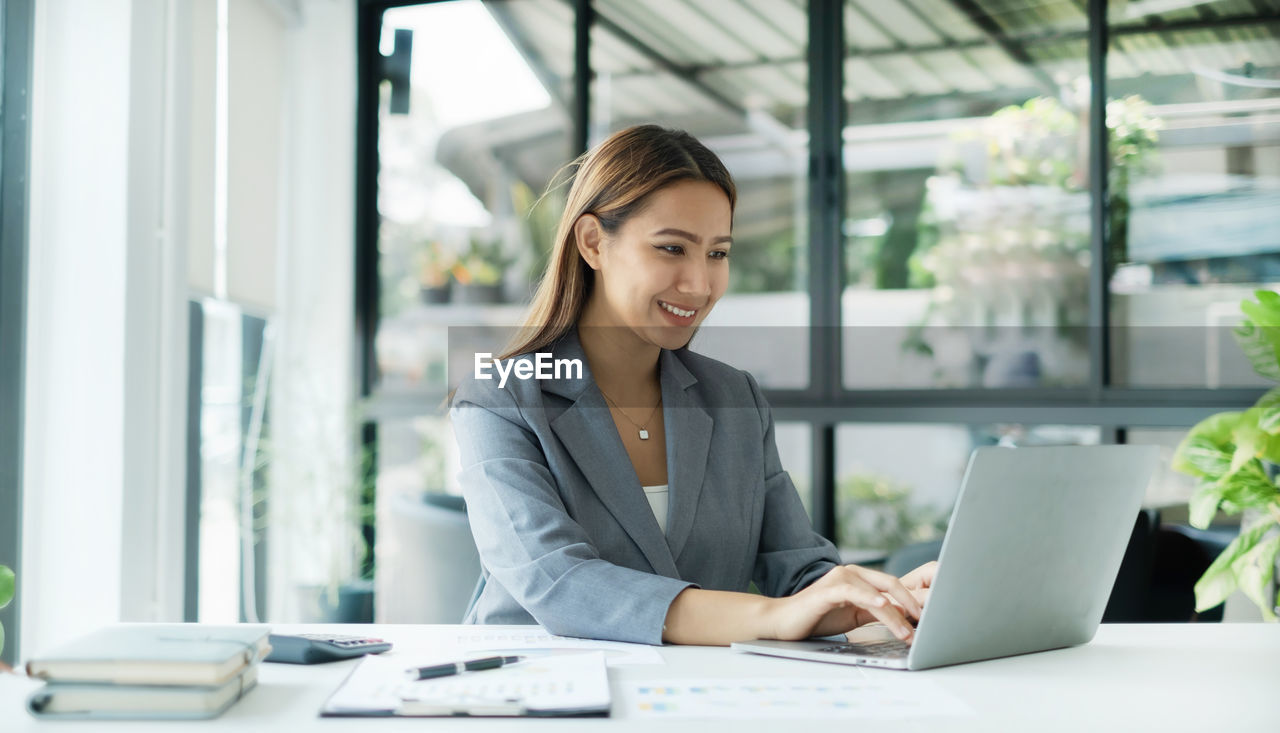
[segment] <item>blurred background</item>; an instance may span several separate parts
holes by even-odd
[[[693,347],[753,372],[774,406],[780,453],[817,526],[853,561],[873,562],[942,536],[971,449],[984,445],[1147,443],[1172,451],[1192,424],[1218,410],[1250,406],[1264,386],[1232,338],[1241,299],[1280,280],[1280,3],[1273,0],[450,0],[10,0],[5,7],[0,369],[0,562],[19,557],[19,602],[3,612],[12,637],[29,647],[108,619],[452,621],[459,601],[433,598],[433,587],[469,587],[477,570],[455,479],[457,450],[442,405],[451,384],[450,353],[518,325],[548,254],[566,190],[555,174],[582,151],[620,128],[648,121],[689,130],[723,158],[739,186],[731,285]],[[1183,521],[1193,484],[1163,463],[1145,503],[1170,525]]]

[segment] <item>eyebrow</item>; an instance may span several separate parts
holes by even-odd
[[[695,234],[682,230],[674,228],[664,228],[653,233],[654,236],[663,235],[674,235],[682,237],[698,244],[702,243],[701,238]],[[733,241],[731,236],[722,236],[714,239],[712,244],[724,243],[728,243],[732,244]]]

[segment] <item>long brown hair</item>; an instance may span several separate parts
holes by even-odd
[[[565,167],[572,171],[573,181],[556,234],[553,250],[523,325],[501,359],[545,349],[574,327],[590,294],[592,281],[591,269],[578,252],[574,227],[583,214],[595,214],[607,235],[615,235],[622,225],[645,206],[651,195],[669,185],[689,180],[710,182],[720,187],[729,199],[731,218],[736,202],[736,188],[722,160],[689,133],[650,124],[633,126],[617,132]]]

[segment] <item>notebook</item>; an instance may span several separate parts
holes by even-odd
[[[256,685],[258,665],[251,665],[242,669],[238,675],[221,686],[185,686],[125,685],[78,683],[49,683],[36,690],[28,697],[27,706],[30,713],[38,718],[97,719],[201,719],[217,717]]]
[[[270,650],[267,625],[145,624],[120,624],[101,629],[39,656],[27,663],[27,672],[30,677],[51,681],[119,684],[217,687],[224,685],[239,675],[243,670],[264,658]]]
[[[608,716],[611,698],[604,651],[585,651],[541,655],[497,669],[464,673],[435,679],[412,681],[406,677],[406,669],[443,660],[430,660],[392,654],[365,658],[326,702],[320,713],[326,717],[369,716],[519,716],[546,717],[579,716]]]

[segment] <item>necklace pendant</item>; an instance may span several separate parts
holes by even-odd
[[[642,440],[649,440],[649,435],[648,431],[644,429],[639,429],[639,438]]]

